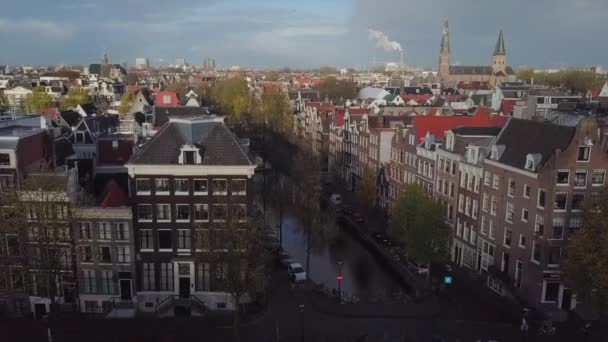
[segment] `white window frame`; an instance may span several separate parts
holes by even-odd
[[[525,222],[527,223],[529,219],[529,212],[527,208],[522,208],[521,217],[521,221]],[[526,215],[523,214],[526,213]],[[526,216],[528,217],[525,217]]]
[[[531,188],[528,184],[524,184],[522,191],[522,197],[528,199],[530,198],[531,193],[532,189]],[[527,190],[529,190],[529,194],[527,196],[526,191]]]
[[[186,178],[177,178],[175,179],[174,180],[174,195],[189,195],[190,191],[190,180]],[[187,185],[187,191],[178,191],[178,185],[177,187],[178,182],[182,182],[180,181],[185,181]]]
[[[522,244],[522,241],[524,241],[524,238],[527,242],[527,237],[525,235],[521,234],[519,234],[518,245],[521,248],[525,249],[526,247],[525,243]]]
[[[168,178],[155,178],[154,181],[154,187],[155,195],[169,195],[170,193],[170,179]],[[158,181],[162,181],[165,180],[167,181],[168,189],[167,191],[161,191],[157,190],[157,183]]]
[[[187,223],[191,222],[192,218],[191,208],[190,204],[187,204],[181,203],[179,204],[175,204],[176,213],[175,222],[178,223]],[[178,216],[179,211],[179,207],[184,207],[184,206],[188,208],[188,219],[179,219]]]
[[[153,252],[154,250],[154,233],[152,229],[140,229],[139,232],[140,233],[138,237],[139,241],[140,252]],[[143,236],[142,233],[145,232],[150,234],[145,236],[149,237],[151,248],[142,248],[142,240]]]
[[[210,213],[209,210],[209,204],[207,203],[195,203],[194,206],[194,222],[209,222]],[[197,206],[202,206],[200,207],[206,208],[207,214],[207,219],[201,219],[203,220],[197,219],[196,218],[196,211]]]
[[[599,187],[604,185],[605,184],[606,176],[606,170],[604,169],[594,169],[593,171],[592,169],[592,174],[591,185],[595,187]],[[602,183],[594,183],[594,175],[596,172],[600,172],[603,173]]]
[[[555,184],[558,186],[568,186],[570,178],[569,179],[570,174],[570,170],[568,169],[559,169],[556,171],[556,175]],[[559,173],[567,173],[568,174],[567,179],[565,183],[560,183],[558,182],[559,176],[558,178]]]
[[[130,264],[132,259],[131,257],[130,248],[129,246],[117,246],[116,248],[117,258],[117,262],[119,263],[126,264]]]
[[[555,196],[553,211],[556,212],[566,212],[568,205],[568,201],[569,195],[568,197],[568,192],[556,192],[554,196]],[[558,195],[565,195],[564,207],[563,208],[559,208],[555,207],[555,203]]]
[[[112,239],[112,226],[110,222],[98,222],[98,240],[101,241],[111,241]]]
[[[196,195],[208,195],[209,183],[209,179],[199,178],[195,179],[194,178],[192,184],[193,188],[193,194]],[[203,181],[207,183],[207,191],[194,191],[196,190],[194,185],[196,181]]]
[[[579,145],[577,149],[577,162],[581,163],[588,162],[590,161],[591,153],[592,146],[586,145]],[[587,159],[579,159],[579,150],[582,148],[588,148]]]
[[[158,251],[161,252],[173,252],[173,244],[171,244],[171,247],[169,248],[160,248],[160,238],[158,238]],[[159,233],[162,231],[168,231],[171,235],[172,230],[170,229],[157,229],[157,234],[155,235],[159,236]],[[171,237],[171,241],[172,243],[172,238]]]
[[[498,174],[494,174],[492,180],[492,188],[497,189],[501,188],[500,187],[500,176]]]
[[[584,169],[576,169],[574,175],[574,188],[577,189],[583,189],[587,187],[588,183],[588,177],[589,173],[588,170]],[[584,173],[585,175],[584,181],[584,185],[577,185],[577,174],[579,174],[580,173]]]
[[[212,194],[215,196],[224,196],[228,195],[228,180],[225,178],[219,178],[215,179],[212,179],[211,183],[212,189]],[[216,191],[215,188],[214,183],[217,181],[224,181],[226,184],[226,190],[224,191]]]
[[[156,221],[159,222],[171,222],[172,217],[171,206],[170,204],[166,203],[157,203],[156,206]],[[160,212],[160,208],[161,206],[166,207],[168,207],[168,218],[163,218],[161,219],[159,214]]]
[[[546,190],[542,189],[539,188],[537,194],[537,200],[536,205],[538,209],[543,210],[544,210],[547,204],[547,194]],[[545,194],[544,195],[544,204],[542,207],[540,204],[541,193]]]
[[[246,195],[247,193],[247,180],[245,179],[239,178],[237,179],[231,179],[230,182],[230,189],[231,195]],[[232,185],[234,181],[243,182],[245,186],[243,191],[232,191]]]

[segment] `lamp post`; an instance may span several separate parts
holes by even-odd
[[[300,304],[298,307],[301,315],[300,319],[301,337],[301,342],[305,341],[304,340],[304,304]]]
[[[342,303],[341,299],[342,299],[341,287],[341,283],[343,279],[342,270],[343,261],[339,260],[337,263],[338,267],[338,274],[336,278],[338,283],[338,302],[341,303]]]

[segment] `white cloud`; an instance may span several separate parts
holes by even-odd
[[[0,18],[0,32],[6,32],[15,33],[24,32],[41,35],[46,37],[61,38],[66,38],[72,35],[72,31],[67,26],[54,22],[41,19],[26,18],[24,19],[14,19]]]

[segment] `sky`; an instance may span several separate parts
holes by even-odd
[[[608,1],[604,0],[307,0],[16,0],[8,0],[0,12],[0,64],[78,64],[97,63],[106,50],[112,62],[133,64],[136,57],[148,57],[153,65],[172,63],[178,58],[184,58],[192,64],[200,65],[205,57],[215,58],[219,66],[237,65],[262,68],[335,66],[340,67],[367,67],[373,62],[399,61],[399,53],[384,50],[368,39],[368,29],[380,30],[403,47],[406,65],[437,67],[442,21],[449,20],[452,65],[488,65],[500,29],[504,30],[508,62],[512,66],[533,66],[547,68],[608,64],[608,46],[605,33]]]

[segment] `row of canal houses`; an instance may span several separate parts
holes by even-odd
[[[435,108],[408,109],[401,107],[386,107],[376,114],[365,108],[336,106],[321,102],[303,102],[294,115],[294,132],[300,142],[327,161],[327,168],[345,182],[350,190],[355,191],[367,167],[376,175],[376,206],[390,213],[391,204],[411,184],[417,184],[445,208],[445,217],[452,229],[451,258],[453,263],[481,275],[487,285],[499,295],[512,297],[560,317],[570,310],[584,307],[563,281],[560,271],[560,261],[570,236],[582,227],[582,208],[584,200],[597,197],[605,185],[608,166],[605,123],[601,120],[585,116],[563,115],[546,120],[526,120],[495,113],[487,107],[478,106],[463,112],[443,113]]]

